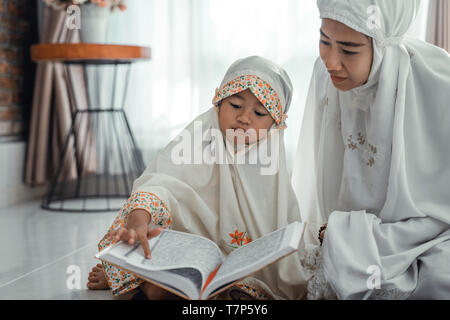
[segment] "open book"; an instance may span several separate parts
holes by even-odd
[[[186,299],[209,299],[230,287],[236,282],[254,273],[284,257],[298,250],[299,245],[305,229],[305,223],[295,222],[251,242],[231,252],[228,256],[224,256],[216,243],[204,237],[192,234],[164,229],[157,237],[148,240],[151,252],[151,258],[146,260],[142,247],[139,243],[134,245],[120,242],[103,250],[97,254],[96,258],[105,261],[134,274],[138,277],[154,284]]]

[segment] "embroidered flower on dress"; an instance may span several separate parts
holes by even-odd
[[[362,136],[361,132],[358,132],[358,141],[360,145],[364,145],[365,141],[365,139],[363,135]]]
[[[363,158],[366,160],[366,165],[369,167],[373,167],[374,163],[375,164],[377,152],[377,147],[371,144],[366,145],[366,137],[360,132],[358,132],[358,137],[356,143],[353,139],[353,135],[351,134],[348,136],[347,141],[347,147],[352,150],[357,150],[362,153]]]
[[[365,164],[368,165],[370,167],[372,167],[373,166],[375,162],[374,155],[378,154],[377,153],[377,148],[374,146],[370,144],[369,143],[369,147],[372,154],[369,158],[368,162]]]
[[[347,139],[347,143],[348,141],[347,147],[353,150],[354,150],[358,148],[356,143],[353,140],[353,136],[351,133]]]
[[[236,249],[251,242],[252,240],[247,235],[246,237],[246,232],[239,232],[239,230],[237,229],[233,232],[235,233],[229,233],[229,236],[232,238],[230,244],[228,244],[228,246]]]

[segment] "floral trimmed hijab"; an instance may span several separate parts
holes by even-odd
[[[217,106],[222,100],[233,95],[249,89],[267,110],[274,120],[278,129],[283,129],[287,128],[286,122],[287,114],[292,95],[292,84],[286,72],[279,66],[273,65],[275,74],[271,76],[267,75],[262,76],[258,70],[258,67],[263,64],[272,63],[262,57],[254,56],[236,61],[229,69],[219,88],[217,89],[212,103]]]

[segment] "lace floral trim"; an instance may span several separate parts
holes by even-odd
[[[322,247],[310,245],[311,246],[306,248],[304,257],[300,261],[303,268],[308,273],[310,277],[307,283],[307,300],[338,300],[337,296],[328,282],[327,282],[323,268]],[[390,289],[374,289],[367,299],[370,300],[406,300],[411,294],[411,292],[404,292],[394,288]]]
[[[328,282],[327,282],[323,268],[323,262],[322,249],[320,246],[310,245],[305,248],[305,254],[300,260],[302,266],[309,276],[310,277],[307,283],[307,300],[338,300],[337,296]],[[406,300],[411,294],[411,292],[403,292],[396,288],[390,289],[374,289],[367,298],[369,300]]]
[[[374,289],[371,294],[368,300],[406,300],[411,294],[411,292],[403,292],[396,288],[392,288],[394,289]]]
[[[310,278],[317,270],[322,259],[320,246],[308,244],[305,247],[304,254],[300,258],[300,262],[304,271],[305,271],[308,278]]]
[[[338,298],[329,284],[326,280],[322,265],[322,249],[320,246],[312,245],[307,245],[305,248],[305,252],[303,257],[301,257],[300,262],[306,273],[309,278],[307,282],[307,300],[335,300]]]

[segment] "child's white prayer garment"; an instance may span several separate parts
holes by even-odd
[[[286,72],[279,66],[263,58],[254,56],[239,60],[230,67],[225,76],[213,99],[214,106],[191,122],[182,132],[161,151],[138,179],[134,182],[132,194],[151,195],[170,215],[170,225],[172,229],[204,236],[216,242],[225,254],[251,241],[300,219],[300,215],[297,202],[286,166],[284,139],[284,121],[292,98],[292,84]],[[219,128],[218,115],[221,101],[227,97],[246,89],[250,90],[271,114],[275,121],[266,137],[235,152],[234,148],[230,147]],[[251,281],[244,282],[243,289],[253,290],[253,286],[262,288],[266,297],[280,299],[298,299],[306,297],[306,278],[300,262],[301,252],[288,256],[256,273]],[[156,217],[155,208],[150,208],[152,215]]]

